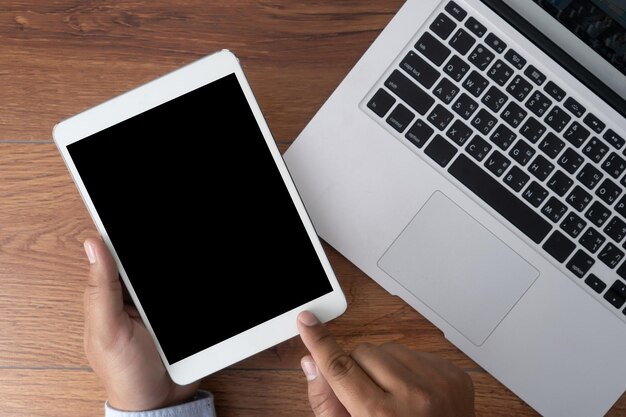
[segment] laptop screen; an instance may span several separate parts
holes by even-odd
[[[532,0],[560,22],[569,30],[598,54],[624,75],[626,75],[626,0]]]

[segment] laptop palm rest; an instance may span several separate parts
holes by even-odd
[[[474,344],[480,346],[497,326],[539,275],[538,271],[442,193],[435,192],[386,251],[379,261],[378,266]]]

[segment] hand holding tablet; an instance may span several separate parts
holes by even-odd
[[[151,335],[143,324],[136,308],[123,297],[122,285],[114,260],[102,240],[97,238],[90,238],[85,241],[84,246],[90,265],[90,271],[87,279],[84,300],[85,315],[84,330],[84,348],[90,366],[106,387],[108,406],[119,410],[138,411],[158,409],[188,401],[196,394],[200,381],[182,386],[174,383],[167,372]]]
[[[92,217],[112,255],[140,315],[170,376],[178,384],[186,384],[296,335],[296,315],[303,310],[311,310],[324,322],[344,312],[346,301],[236,58],[225,50],[205,58],[56,125],[53,136]]]

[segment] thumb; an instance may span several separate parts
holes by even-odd
[[[85,291],[85,309],[86,325],[92,331],[101,336],[115,335],[115,330],[119,328],[119,322],[124,312],[123,294],[122,287],[115,262],[105,244],[99,239],[87,239],[84,243],[84,247],[91,266],[89,271],[87,287]]]
[[[326,380],[320,372],[312,357],[308,355],[301,359],[301,366],[304,372],[308,382],[308,394],[310,405],[316,417],[350,417],[350,415],[341,403]]]

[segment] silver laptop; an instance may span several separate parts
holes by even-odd
[[[398,295],[443,331],[446,337],[541,414],[552,416],[598,416],[604,414],[626,389],[626,99],[626,1],[616,0],[408,0],[286,153],[286,160],[319,234],[388,291]]]

